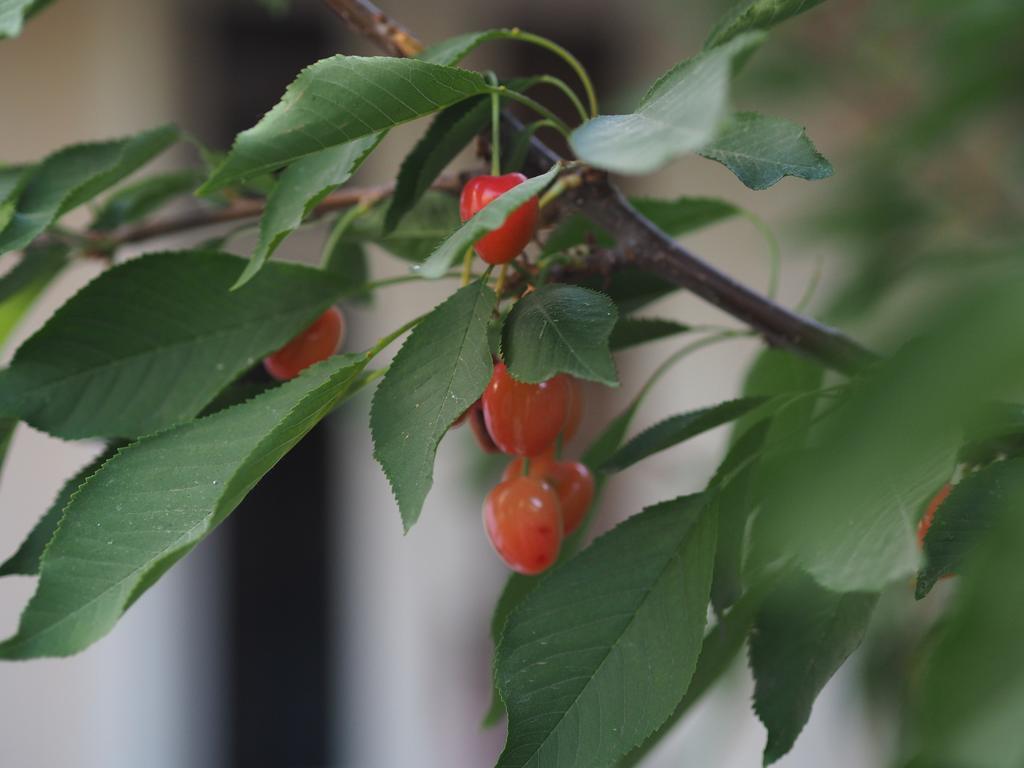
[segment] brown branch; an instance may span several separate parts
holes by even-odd
[[[853,372],[876,359],[873,354],[845,335],[812,319],[793,312],[750,289],[682,247],[634,209],[603,173],[588,171],[585,183],[558,201],[561,209],[579,211],[616,236],[618,250],[601,256],[603,269],[610,271],[631,266],[659,276],[673,284],[687,289],[761,333],[771,343],[798,351],[840,371]],[[353,28],[392,55],[411,56],[422,49],[422,44],[368,0],[326,0]],[[531,142],[526,164],[529,175],[541,174],[563,158],[534,137]],[[521,130],[521,125],[509,115],[503,114],[505,141]]]

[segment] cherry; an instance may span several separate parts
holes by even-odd
[[[591,473],[583,463],[571,461],[556,461],[552,451],[530,459],[530,468],[528,476],[549,485],[557,494],[562,511],[564,531],[566,535],[572,533],[581,523],[592,501],[594,493],[594,480]],[[503,474],[503,480],[507,481],[523,475],[524,458],[518,458],[509,463]]]
[[[497,363],[491,379],[481,398],[486,429],[496,445],[505,453],[521,456],[537,456],[552,446],[565,425],[568,410],[569,388],[565,378],[557,377],[538,384],[519,382],[512,377],[503,363]]]
[[[307,328],[278,350],[263,360],[264,369],[277,381],[286,381],[295,377],[304,369],[333,355],[340,347],[344,335],[345,327],[344,317],[338,307],[331,307],[322,314]]]
[[[539,214],[538,198],[534,197],[508,215],[503,225],[489,233],[476,242],[475,249],[484,262],[495,265],[509,262],[521,253],[534,235]],[[500,195],[526,181],[527,177],[520,173],[510,173],[499,176],[482,175],[472,178],[463,188],[460,198],[460,217],[463,223]]]
[[[925,537],[933,522],[936,513],[938,509],[945,501],[954,487],[949,483],[945,483],[934,496],[929,503],[924,514],[919,523],[917,531],[917,537],[919,545],[923,547]]]
[[[499,483],[487,496],[483,509],[484,527],[496,552],[511,569],[521,574],[532,575],[542,572],[553,564],[557,558],[563,536],[563,522],[557,495],[550,487],[531,477],[521,476]]]

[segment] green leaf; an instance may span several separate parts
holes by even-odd
[[[438,114],[427,131],[403,162],[399,172],[394,192],[384,220],[384,232],[391,232],[428,189],[438,176],[469,142],[490,123],[490,97],[470,99],[452,106]]]
[[[609,346],[609,337],[617,321],[617,310],[607,296],[578,286],[563,284],[550,284],[533,291],[517,302],[509,314],[503,329],[502,344],[503,357],[513,377],[521,381],[539,383],[562,373],[612,386],[619,385]]]
[[[789,121],[752,112],[735,113],[710,144],[699,151],[702,156],[720,162],[731,170],[745,186],[755,190],[763,190],[775,184],[785,176],[792,176],[808,180],[823,179],[834,174],[830,162],[820,154],[807,136],[804,128]]]
[[[294,379],[246,403],[142,439],[117,453],[72,496],[61,525],[41,558],[39,584],[22,617],[17,634],[0,645],[0,657],[11,659],[69,655],[84,649],[110,631],[123,613],[143,592],[228,516],[266,472],[345,396],[368,360],[366,355],[344,355],[313,366]]]
[[[374,395],[370,417],[375,456],[387,476],[398,504],[404,527],[407,532],[417,520],[433,480],[433,463],[438,443],[454,420],[479,398],[491,378],[493,367],[487,336],[488,321],[496,306],[496,296],[484,280],[480,280],[462,288],[437,307],[414,329],[397,354]]]
[[[152,176],[118,190],[105,200],[97,212],[90,227],[93,231],[110,231],[124,225],[141,219],[158,210],[176,197],[193,191],[200,181],[199,175],[194,170],[163,173]]]
[[[555,568],[509,617],[497,654],[496,679],[509,713],[509,736],[497,766],[608,767],[641,742],[671,714],[690,681],[703,640],[715,537],[715,517],[706,513],[702,497],[693,496],[659,504],[626,521],[575,558]]]
[[[466,33],[446,39],[427,48],[418,55],[419,60],[437,64],[443,64],[450,65],[458,62],[480,45],[491,40],[514,38],[517,34],[515,30],[497,28],[489,30]]]
[[[1024,459],[1019,458],[995,463],[967,476],[955,486],[949,496],[938,508],[924,540],[925,563],[917,576],[916,597],[920,599],[927,595],[938,580],[944,576],[957,573],[985,535],[995,524],[999,515],[1012,498],[1024,498]]]
[[[750,55],[763,39],[763,33],[752,32],[742,35],[719,47],[705,51],[679,64],[660,78],[645,96],[636,111],[627,115],[600,116],[586,122],[571,134],[570,143],[578,158],[587,163],[609,171],[626,174],[642,174],[651,173],[677,157],[700,149],[714,138],[721,122],[728,115],[730,83],[734,66]]]
[[[730,422],[765,404],[768,399],[761,397],[749,397],[727,401],[716,405],[667,418],[642,432],[617,451],[599,470],[605,473],[618,472],[654,454],[677,445],[707,431]]]
[[[339,280],[343,290],[343,296],[350,301],[366,302],[372,299],[372,294],[365,287],[370,275],[367,253],[361,244],[344,240],[343,232],[335,234],[339,228],[345,226],[341,216],[325,244],[323,260],[324,268]]]
[[[1024,549],[1024,515],[1019,514],[1024,501],[1018,485],[997,517],[998,521],[966,563],[960,583],[946,616],[946,625],[936,645],[928,655],[928,663],[913,699],[915,741],[923,750],[926,765],[970,766],[974,768],[1016,768],[1024,763],[1024,664],[1021,657],[1024,641],[1024,573],[1019,556]]]
[[[290,264],[272,264],[244,290],[227,292],[243,262],[240,258],[216,252],[191,251],[148,255],[109,269],[60,308],[47,324],[19,348],[8,370],[0,372],[0,409],[52,434],[69,439],[89,437],[135,437],[193,418],[216,394],[245,370],[301,332],[338,297],[340,289],[335,279],[321,271]]]
[[[767,30],[791,17],[809,10],[824,0],[739,0],[712,29],[705,44],[705,49],[723,45],[737,36],[752,30]]]
[[[443,276],[455,261],[463,256],[467,249],[488,233],[501,227],[509,215],[530,199],[540,193],[559,173],[561,166],[557,164],[541,175],[531,178],[507,191],[494,199],[448,236],[419,268],[420,273],[426,278],[438,278]]]
[[[24,21],[49,4],[53,0],[0,0],[0,39],[17,37],[21,33]]]
[[[16,552],[0,566],[0,576],[13,575],[36,576],[39,572],[40,559],[46,547],[53,537],[63,517],[64,510],[70,501],[73,494],[109,459],[116,453],[116,449],[108,449],[87,465],[66,482],[51,505]]]
[[[768,731],[768,739],[764,754],[764,765],[773,763],[789,751],[810,715],[814,700],[834,673],[860,644],[865,633],[878,596],[870,593],[837,594],[823,589],[805,574],[794,572],[787,575],[763,603],[758,613],[750,641],[750,664],[755,678],[754,709]]]
[[[612,351],[617,351],[649,342],[666,338],[689,331],[691,327],[674,321],[652,318],[619,317],[609,338],[609,346]]]
[[[728,202],[713,198],[684,196],[671,200],[665,200],[653,198],[631,198],[630,203],[643,215],[669,236],[676,237],[709,226],[737,215],[741,212],[739,208]]]
[[[139,168],[175,142],[179,136],[177,129],[170,124],[123,139],[100,143],[83,144],[63,149],[48,157],[31,171],[18,198],[13,218],[0,235],[0,253],[23,248],[66,212],[86,202]]]
[[[487,93],[488,85],[481,75],[456,68],[427,63],[421,60],[337,55],[308,66],[287,89],[281,100],[253,127],[239,134],[231,151],[200,189],[199,194],[210,193],[239,180],[276,169],[328,148],[368,136],[437,111],[472,96]]]
[[[329,193],[349,179],[383,138],[385,133],[374,134],[315,153],[293,163],[278,178],[267,200],[267,205],[260,219],[259,241],[244,270],[232,287],[233,291],[249,282],[263,266],[283,240],[301,225],[303,221],[323,199]]]
[[[25,314],[42,292],[68,263],[69,247],[62,245],[50,245],[43,247],[29,247],[19,262],[0,279],[0,345],[4,344]]]
[[[375,243],[396,257],[415,263],[424,261],[454,229],[460,226],[458,202],[454,196],[440,191],[428,190],[402,219],[395,229],[385,234],[384,223],[386,212],[383,206],[377,206],[353,221],[344,232],[341,241],[351,243]]]

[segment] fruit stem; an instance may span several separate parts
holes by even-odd
[[[530,97],[509,89],[504,86],[498,86],[497,89],[502,96],[526,105],[545,118],[551,121],[552,127],[556,128],[567,140],[571,132],[570,127],[550,110],[546,107]]]
[[[508,263],[504,263],[500,266],[495,288],[495,292],[499,299],[501,298],[505,286],[508,269]]]
[[[582,122],[586,122],[588,118],[588,113],[579,98],[571,88],[561,79],[553,76],[545,74],[536,77],[536,82],[553,86],[562,92],[570,100],[580,116]]]
[[[491,95],[491,170],[492,176],[499,176],[501,172],[500,151],[500,102],[501,90],[496,75],[492,72],[488,72],[486,78],[492,86]]]
[[[330,233],[324,246],[320,269],[330,270],[331,257],[337,245],[353,221],[368,211],[374,204],[375,200],[364,198],[354,205],[345,210],[338,218]]]
[[[586,94],[591,117],[596,117],[598,113],[598,104],[595,90],[586,69],[578,59],[566,49],[549,39],[530,33],[524,32],[516,27],[509,31],[512,37],[547,49],[564,60],[579,78]]]
[[[464,256],[462,267],[460,287],[468,285],[472,276],[473,248],[471,245],[467,250]]]
[[[582,181],[578,174],[560,177],[539,199],[538,204],[539,208],[543,208],[566,191],[580,186]]]
[[[529,476],[531,467],[531,461],[530,457],[524,457],[522,465],[522,476]]]
[[[769,225],[761,218],[750,211],[742,210],[740,214],[753,225],[765,239],[769,247],[770,267],[769,282],[767,294],[772,300],[776,299],[779,285],[781,262],[781,251],[778,241]]]

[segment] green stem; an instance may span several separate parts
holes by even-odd
[[[746,210],[741,210],[742,215],[758,230],[765,239],[769,247],[770,267],[769,284],[767,294],[774,301],[778,292],[781,264],[781,250],[777,239],[772,230],[765,221],[755,214]]]
[[[530,147],[530,141],[533,136],[540,128],[549,127],[558,131],[560,126],[548,119],[541,119],[524,126],[516,135],[512,142],[510,151],[506,157],[506,167],[513,170],[521,168],[525,160],[526,155]]]
[[[797,312],[803,313],[813,298],[822,276],[824,259],[820,252],[816,257],[814,270],[802,296],[795,310]]]
[[[325,243],[321,263],[321,269],[328,269],[331,255],[334,251],[336,246],[352,223],[360,216],[369,211],[374,203],[364,200],[346,209],[337,219]]]
[[[570,100],[580,116],[582,121],[586,122],[589,116],[583,104],[573,90],[563,81],[559,78],[549,75],[541,75],[536,78],[536,82],[550,85],[561,91]]]
[[[595,90],[588,74],[580,61],[566,49],[554,42],[546,38],[514,28],[509,32],[513,38],[545,48],[558,56],[570,66],[579,78],[586,94],[591,117],[596,117],[598,113],[598,104]]]
[[[498,177],[501,173],[500,150],[500,103],[501,93],[496,75],[492,72],[488,72],[486,77],[494,89],[491,93],[491,128],[492,132],[491,143],[491,174]]]
[[[509,89],[504,86],[498,86],[496,90],[505,98],[521,103],[529,107],[548,120],[551,121],[552,127],[556,128],[564,137],[568,138],[571,132],[570,127],[550,110],[546,107],[535,100],[525,95]]]
[[[466,286],[470,281],[472,273],[473,254],[474,250],[472,246],[467,249],[463,259],[463,262],[461,274],[461,286]]]
[[[427,312],[409,321],[391,333],[382,338],[372,347],[366,352],[367,358],[371,359],[381,352],[398,338],[413,328],[425,319],[431,313]]]

